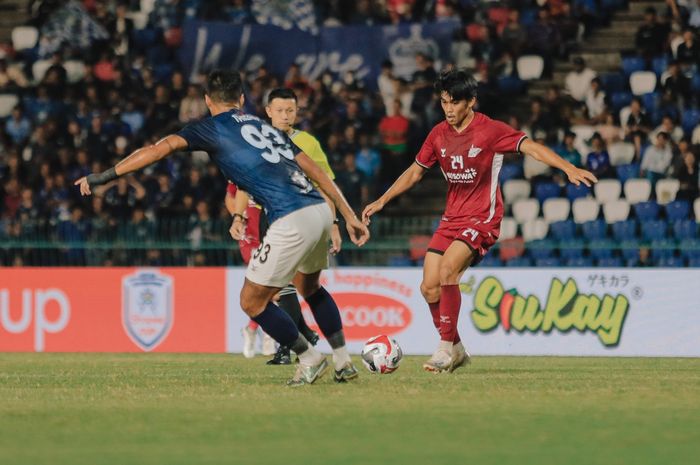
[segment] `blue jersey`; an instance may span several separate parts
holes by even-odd
[[[226,178],[248,193],[252,198],[264,208],[270,223],[288,214],[308,206],[324,202],[323,198],[303,172],[296,162],[295,157],[299,152],[287,135],[258,118],[235,110],[231,110],[188,125],[176,134],[187,140],[190,150],[199,150],[206,151],[218,166]]]

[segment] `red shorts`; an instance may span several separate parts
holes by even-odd
[[[452,223],[445,221],[441,221],[439,226],[433,235],[428,247],[428,251],[443,255],[452,242],[456,240],[463,242],[470,248],[475,255],[471,265],[476,265],[496,242],[500,231],[500,222],[495,224],[471,223]]]
[[[260,235],[261,209],[256,207],[246,207],[246,215],[247,219],[244,239],[239,241],[239,247],[244,263],[247,264],[250,260],[252,253],[259,247],[261,239]]]

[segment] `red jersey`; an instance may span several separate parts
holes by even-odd
[[[252,252],[259,247],[261,240],[261,208],[250,198],[245,213],[247,220],[246,224],[245,237],[239,241],[239,247],[244,263],[248,263],[250,259]],[[227,188],[227,193],[234,198],[237,191],[237,186],[229,181]]]
[[[451,223],[490,224],[497,229],[503,216],[503,206],[498,177],[503,161],[503,153],[519,152],[520,146],[526,135],[502,122],[494,120],[481,113],[475,112],[473,120],[466,129],[459,133],[445,121],[438,124],[430,132],[416,158],[416,162],[427,170],[438,163],[448,183],[447,201],[443,221]]]

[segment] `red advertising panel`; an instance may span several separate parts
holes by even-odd
[[[9,268],[0,270],[0,351],[93,352],[225,352],[225,270],[220,268]]]

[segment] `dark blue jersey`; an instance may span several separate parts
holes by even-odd
[[[292,212],[308,206],[324,202],[322,197],[302,171],[295,160],[295,155],[299,152],[288,136],[255,116],[245,114],[237,110],[232,110],[188,125],[176,134],[187,140],[190,150],[206,151],[221,170],[225,177],[245,191],[264,208],[270,223]]]

